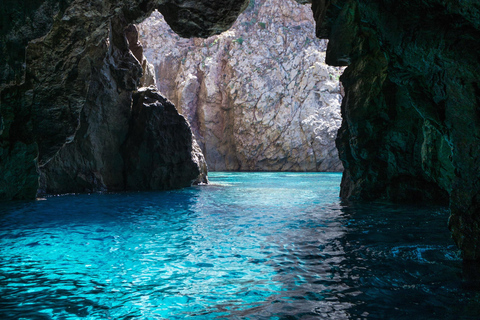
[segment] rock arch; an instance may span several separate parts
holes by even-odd
[[[127,144],[135,114],[131,107],[134,92],[139,88],[143,67],[129,49],[125,28],[132,23],[141,21],[157,8],[168,16],[173,28],[183,36],[206,36],[226,30],[249,2],[243,1],[150,1],[146,0],[104,1],[61,1],[47,0],[43,1],[25,1],[19,6],[3,2],[1,12],[14,19],[2,31],[3,54],[0,64],[7,71],[2,74],[1,108],[0,165],[5,173],[0,179],[0,199],[32,199],[37,193],[39,171],[47,174],[42,178],[47,192],[69,192],[130,189],[126,163],[134,164],[143,161],[150,171],[158,172],[154,176],[142,171],[143,181],[132,180],[136,189],[188,186],[204,168],[200,153],[196,152],[188,126],[183,117],[174,115],[167,102],[146,100],[148,106],[158,103],[158,110],[169,110],[170,114],[163,122],[171,128],[178,126],[188,130],[177,144],[173,133],[161,136],[161,127],[157,126],[155,137],[162,136],[163,145],[147,146],[143,149],[165,150],[171,147],[183,154],[163,152],[160,160],[152,156],[149,160],[122,150]],[[23,56],[17,52],[25,52],[26,61],[24,67]],[[162,117],[163,112],[157,111],[155,117]],[[170,172],[184,172],[179,176]],[[146,96],[152,100],[153,93]]]

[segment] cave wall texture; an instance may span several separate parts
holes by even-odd
[[[188,176],[188,184],[200,174],[202,163],[191,135],[180,134],[184,140],[181,151],[197,155],[169,156],[162,160],[166,165],[153,169],[149,166],[156,160],[150,156],[139,158],[147,150],[166,151],[164,146],[152,146],[143,140],[157,137],[163,129],[188,127],[172,109],[171,105],[153,89],[139,88],[146,64],[129,50],[139,45],[127,41],[125,28],[144,19],[157,7],[174,31],[184,37],[197,36],[205,37],[228,29],[242,10],[248,5],[248,1],[118,0],[112,1],[58,0],[15,1],[5,0],[0,3],[1,68],[0,143],[0,199],[33,199],[37,192],[39,171],[60,157],[60,167],[52,165],[51,169],[68,180],[61,172],[76,172],[74,183],[84,190],[107,187],[114,189],[128,181],[133,188],[156,188],[159,184],[150,180],[137,181],[143,167],[156,171],[166,187],[171,180],[162,173],[189,158],[194,172]],[[332,66],[348,66],[341,79],[346,91],[342,104],[342,124],[336,142],[345,169],[341,189],[342,197],[352,199],[380,199],[449,202],[451,213],[449,226],[465,260],[480,260],[480,172],[479,168],[480,108],[480,3],[476,0],[433,0],[415,1],[373,0],[312,0],[317,37],[330,39],[326,60]],[[108,141],[113,147],[101,155],[91,150]],[[125,167],[123,181],[118,181],[112,168]],[[92,134],[102,129],[114,139],[97,140],[104,134]],[[84,147],[92,151],[92,156],[85,156]],[[164,125],[155,127],[155,116]],[[136,172],[134,179],[128,179],[128,172]],[[165,141],[176,140],[169,132]],[[69,168],[63,159],[73,159]]]
[[[337,146],[345,169],[341,187],[341,197],[353,199],[384,199],[402,201],[432,201],[436,203],[449,202],[451,211],[449,227],[466,260],[480,260],[480,54],[480,2],[474,0],[468,1],[393,1],[387,0],[367,1],[353,0],[325,1],[313,1],[317,36],[330,38],[326,61],[330,65],[349,65],[341,78],[345,91],[342,110],[343,122],[337,138]]]
[[[150,156],[140,152],[136,155],[125,149],[132,134],[139,136],[137,121],[146,121],[144,128],[151,128],[154,124],[132,106],[134,93],[140,87],[145,64],[138,52],[138,44],[129,42],[126,36],[127,27],[148,17],[154,9],[161,10],[172,22],[172,27],[183,36],[206,36],[218,33],[228,28],[248,3],[240,1],[166,1],[126,0],[122,1],[82,0],[7,1],[0,3],[1,70],[0,143],[0,199],[35,199],[41,174],[42,190],[51,193],[77,192],[130,189],[128,167],[132,162],[155,163],[155,174],[151,175],[152,166],[145,166],[142,175],[146,181],[134,183],[135,189],[161,188],[186,186],[206,174],[204,159],[194,141],[188,123],[181,115],[173,116],[171,107],[163,101],[152,102],[153,93],[149,95],[147,103],[139,102],[138,107],[159,109],[148,113],[165,121],[164,126],[157,125],[155,134],[145,134],[144,137],[157,138],[161,130],[165,131],[164,139],[154,141],[150,149],[172,154],[161,161],[141,158]],[[182,165],[184,174],[178,175],[173,172]],[[187,130],[189,134],[178,132],[178,127]],[[136,57],[130,49],[138,53]],[[177,134],[176,139],[169,136]]]

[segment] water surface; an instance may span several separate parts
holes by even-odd
[[[0,319],[323,319],[477,319],[480,314],[480,294],[476,285],[463,277],[460,258],[447,229],[448,210],[441,207],[418,207],[389,204],[345,204],[338,199],[340,173],[210,173],[211,185],[164,192],[76,195],[48,197],[45,201],[0,203]]]

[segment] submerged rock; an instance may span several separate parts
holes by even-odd
[[[344,68],[329,67],[324,63],[326,42],[316,39],[311,9],[291,1],[277,0],[258,0],[250,5],[227,32],[205,39],[182,39],[172,32],[161,14],[156,12],[138,26],[145,54],[155,67],[159,90],[169,98],[189,121],[196,138],[205,155],[210,170],[341,171],[342,167],[335,145],[336,133],[341,123],[340,109],[341,97],[338,79]]]

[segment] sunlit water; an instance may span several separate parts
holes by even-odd
[[[210,173],[211,185],[166,192],[79,195],[50,197],[43,201],[0,204],[0,319],[343,319],[478,319],[480,315],[480,297],[477,287],[463,277],[461,261],[447,229],[448,211],[440,207],[417,207],[386,204],[342,204],[338,198],[340,174],[240,173]]]

